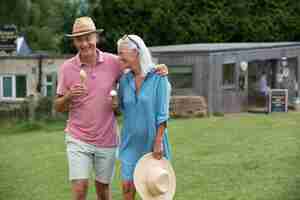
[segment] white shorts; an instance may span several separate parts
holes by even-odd
[[[116,157],[116,148],[101,148],[94,146],[96,145],[89,144],[74,138],[67,133],[65,139],[66,143],[67,155],[68,159],[69,171],[69,179],[72,180],[84,179],[88,179],[92,169],[95,171],[96,180],[101,183],[107,184],[111,183],[113,177]]]

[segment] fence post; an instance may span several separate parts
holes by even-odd
[[[52,75],[52,89],[51,93],[52,101],[52,105],[51,114],[53,118],[56,118],[57,117],[57,113],[54,106],[54,103],[56,95],[57,81],[57,74],[56,72],[52,72],[51,77]]]
[[[28,104],[29,116],[29,120],[31,121],[35,121],[36,117],[35,116],[35,100],[34,95],[30,95],[28,98]]]

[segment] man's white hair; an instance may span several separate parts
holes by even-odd
[[[150,72],[154,67],[155,69],[155,64],[153,63],[152,58],[150,51],[147,47],[144,42],[139,36],[135,35],[126,35],[124,36],[118,40],[117,45],[118,49],[118,51],[121,45],[123,46],[124,45],[130,49],[134,49],[138,52],[139,56],[139,60],[142,73],[143,76],[146,76],[148,72]]]

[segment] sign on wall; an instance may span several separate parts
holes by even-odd
[[[0,51],[15,51],[16,49],[17,30],[17,29],[15,25],[2,25],[4,26],[0,26]]]
[[[269,100],[269,112],[287,112],[288,110],[288,90],[286,89],[272,89],[271,91],[270,89]]]

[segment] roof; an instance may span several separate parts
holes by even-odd
[[[203,43],[187,44],[173,45],[159,46],[155,46],[149,47],[152,53],[176,52],[213,52],[230,51],[247,50],[256,49],[277,48],[290,47],[295,46],[299,46],[300,48],[300,42],[278,42],[274,43],[268,42],[266,43]]]
[[[26,55],[30,55],[32,52],[26,41],[24,37],[18,37],[16,41],[17,45],[16,51],[17,53],[17,55],[26,56]]]

